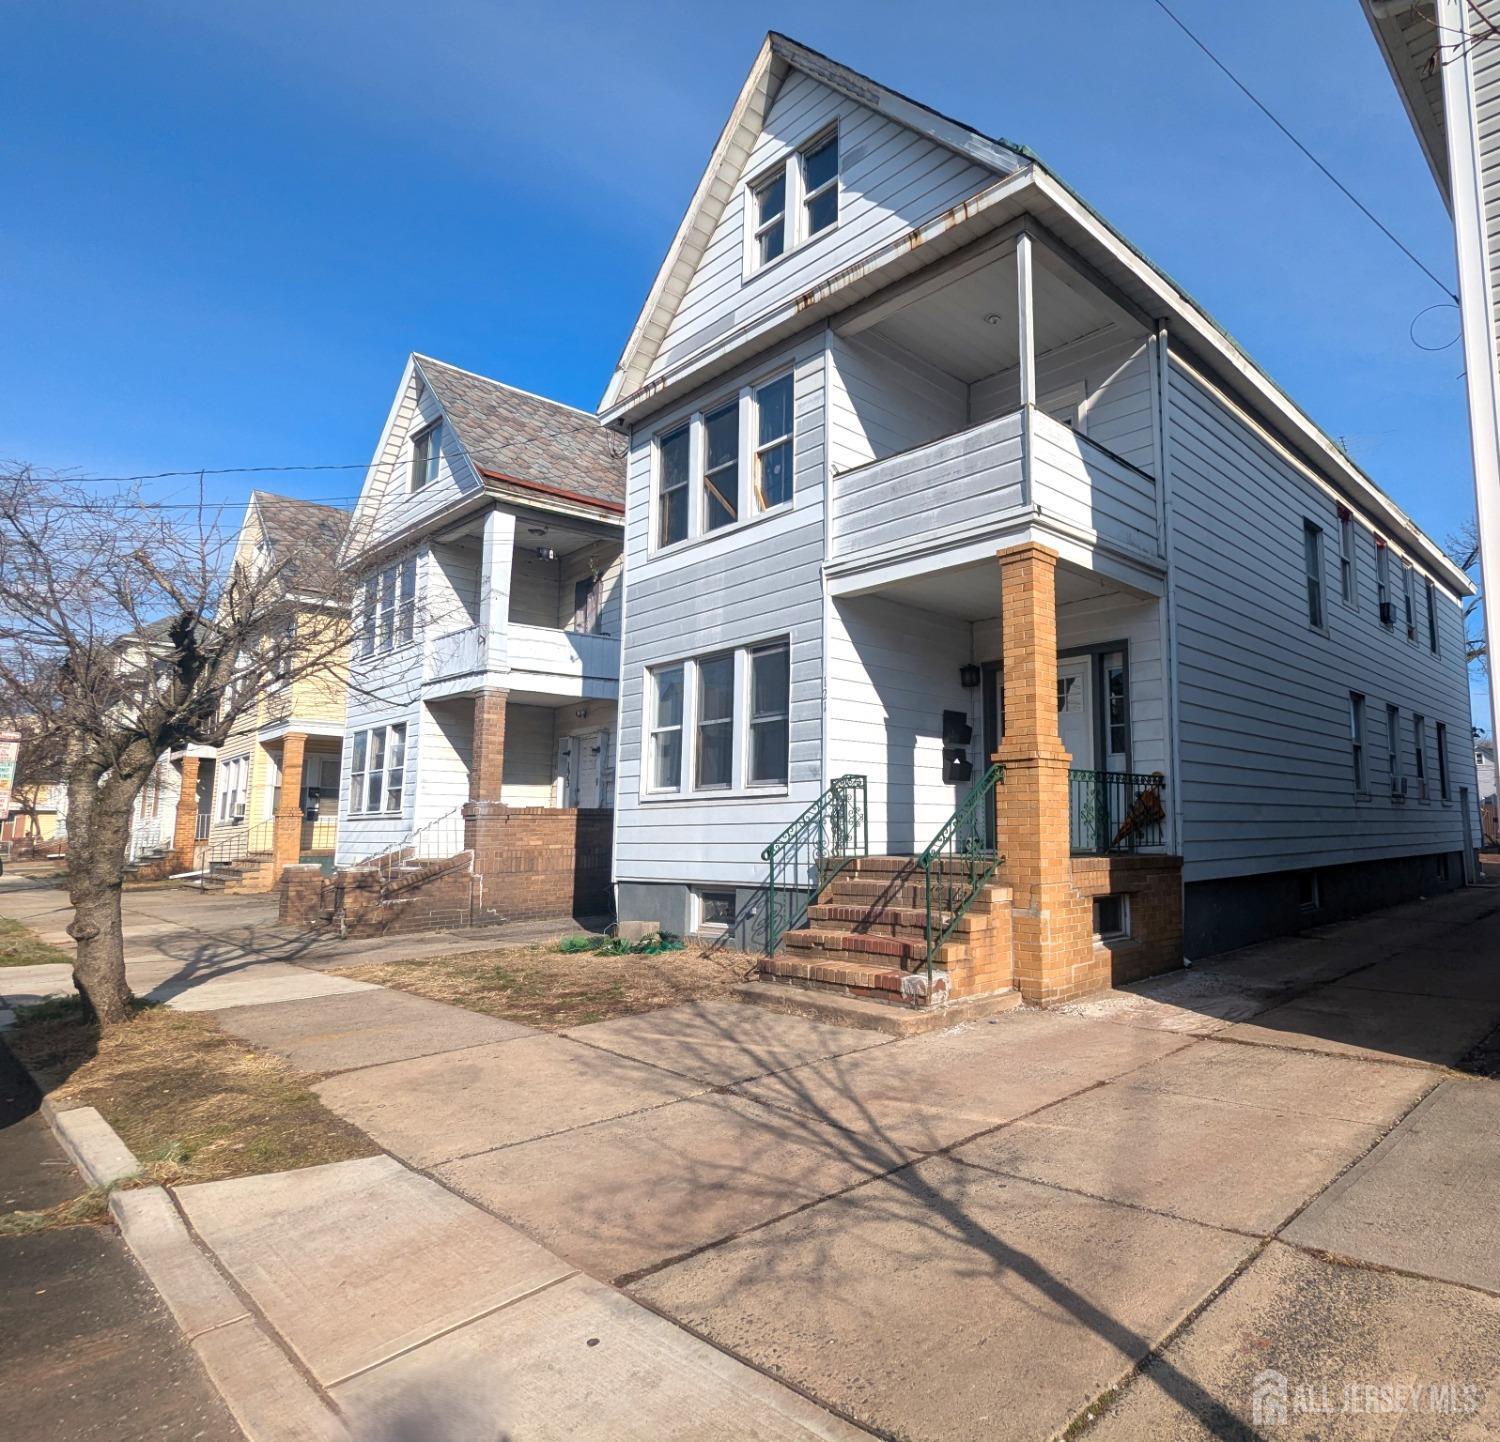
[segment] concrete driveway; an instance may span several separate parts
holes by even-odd
[[[389,1356],[356,1389],[371,1407],[427,1407],[490,1375],[497,1348],[527,1344],[535,1361],[506,1375],[512,1390],[537,1380],[530,1417],[572,1416],[577,1435],[676,1435],[651,1409],[657,1373],[625,1366],[593,1404],[560,1413],[553,1358],[613,1299],[632,1298],[790,1391],[879,1436],[925,1439],[1054,1438],[1072,1425],[1105,1439],[1277,1436],[1376,1438],[1474,1438],[1500,1435],[1500,1087],[1479,1074],[1500,1029],[1500,889],[1481,888],[1265,946],[1053,1012],[1024,1010],[934,1035],[895,1041],[720,1001],[547,1035],[378,989],[217,1008],[221,1025],[319,1075],[319,1095],[391,1153],[541,1248],[575,1279],[452,1331],[452,1303],[409,1267],[410,1224],[385,1228],[364,1204],[354,1262],[332,1196],[366,1196],[363,1177],[316,1182],[316,1197],[274,1176],[182,1189],[182,1204],[225,1265],[273,1322],[283,1312],[302,1360],[339,1343],[339,1315],[361,1317],[363,1356]],[[310,1334],[304,1279],[320,1265],[339,1298],[324,1334]],[[276,1240],[305,1233],[309,1214],[321,1219],[329,1256]],[[675,1368],[700,1368],[703,1354],[661,1336]],[[514,1436],[569,1436],[537,1420]],[[214,1224],[214,1188],[238,1189]],[[363,1361],[329,1361],[330,1380]]]

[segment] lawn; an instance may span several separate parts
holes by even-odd
[[[51,963],[72,964],[73,958],[70,953],[40,939],[24,924],[13,919],[0,917],[0,967],[26,966]]]
[[[549,944],[409,961],[382,962],[338,968],[339,975],[379,984],[551,1032],[717,995],[750,977],[754,962],[742,953],[703,950],[694,946],[651,953],[568,950]]]
[[[95,1106],[145,1166],[146,1179],[169,1183],[202,1181],[292,1169],[372,1155],[379,1151],[365,1134],[328,1111],[297,1072],[282,1060],[244,1045],[227,1035],[206,1015],[142,1005],[128,1023],[102,1037],[75,997],[22,1009],[5,1040],[59,1106]],[[99,1220],[103,1201],[96,1196],[70,1205],[76,1213],[54,1219],[61,1222]],[[0,1231],[25,1229],[24,1217],[47,1214],[13,1214],[0,1218]]]

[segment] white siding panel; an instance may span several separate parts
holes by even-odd
[[[1171,559],[1177,615],[1180,750],[1186,880],[1192,880],[1457,849],[1464,833],[1456,802],[1459,785],[1473,785],[1468,692],[1458,601],[1439,587],[1440,655],[1428,651],[1420,581],[1418,643],[1378,624],[1374,545],[1369,527],[1358,525],[1359,606],[1347,608],[1337,596],[1338,520],[1333,499],[1286,462],[1209,391],[1173,362],[1170,381]],[[1432,801],[1392,802],[1385,787],[1385,705],[1398,705],[1406,733],[1414,712],[1426,716]],[[1308,627],[1303,550],[1304,519],[1324,527],[1328,635]],[[1371,797],[1355,797],[1350,753],[1348,699],[1351,690],[1366,695],[1366,755]],[[1448,727],[1453,801],[1437,800],[1435,726]],[[1393,588],[1399,601],[1399,565],[1392,563]]]
[[[672,319],[652,370],[652,375],[741,322],[787,299],[978,192],[996,176],[806,75],[794,71],[772,105],[740,178],[751,180],[836,120],[840,127],[841,195],[839,224],[746,279],[744,275],[745,184],[737,184],[695,274]]]

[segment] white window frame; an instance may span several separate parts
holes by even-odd
[[[1412,720],[1413,752],[1418,799],[1427,802],[1430,798],[1427,774],[1426,757],[1426,717],[1420,714],[1414,714]]]
[[[1391,597],[1390,576],[1390,553],[1388,545],[1381,536],[1375,535],[1374,542],[1376,553],[1377,598],[1377,621],[1389,630],[1394,630],[1395,622],[1394,604]],[[1384,617],[1384,609],[1388,603],[1392,606],[1392,619],[1388,622]]]
[[[1349,720],[1349,731],[1355,795],[1362,798],[1369,795],[1368,759],[1366,749],[1366,733],[1365,720],[1366,698],[1362,693],[1350,692],[1348,696]]]
[[[727,648],[717,648],[700,654],[666,660],[643,668],[642,763],[639,781],[639,797],[642,803],[689,800],[718,801],[787,794],[790,784],[790,741],[792,656],[790,638],[783,634]],[[788,688],[786,779],[752,783],[749,779],[750,761],[751,656],[780,647],[786,647]],[[728,722],[731,739],[731,770],[728,785],[703,786],[699,782],[700,664],[728,657],[732,660],[733,694]],[[683,705],[677,786],[656,785],[656,734],[667,729],[656,724],[657,677],[680,667],[682,672]]]
[[[1304,518],[1303,531],[1303,547],[1306,588],[1306,612],[1308,628],[1326,635],[1329,629],[1327,609],[1326,572],[1323,528],[1311,519]]]
[[[721,392],[685,417],[676,417],[652,436],[652,474],[648,555],[653,556],[734,533],[765,518],[792,510],[796,497],[796,366],[787,362],[727,393]],[[736,518],[711,530],[707,526],[707,420],[738,404],[735,496]],[[663,450],[665,443],[679,436],[686,429],[688,434],[687,533],[681,538],[663,542],[662,527],[665,511]],[[784,443],[791,446],[791,492],[786,500],[762,508],[758,501],[760,455]],[[792,382],[791,431],[763,444],[759,442],[760,392],[789,376]],[[715,470],[721,474],[729,469],[727,462]]]
[[[717,794],[735,789],[737,777],[737,749],[736,740],[742,691],[738,653],[731,650],[715,652],[694,658],[691,669],[693,684],[690,783],[691,790],[701,794]],[[706,727],[727,728],[728,777],[722,782],[705,783],[702,779],[702,752],[703,732]],[[705,718],[703,702],[703,667],[727,662],[729,673],[729,706],[727,716]]]
[[[746,648],[744,709],[746,716],[746,752],[744,764],[744,784],[747,789],[785,788],[789,781],[790,759],[791,677],[790,640],[780,639],[775,641]],[[757,717],[754,712],[754,662],[757,657],[780,652],[785,657],[786,673],[786,706],[784,712]],[[773,723],[779,720],[785,726],[787,735],[786,754],[781,776],[762,780],[756,779],[753,774],[755,728],[757,724]]]
[[[439,473],[442,454],[442,441],[443,421],[440,417],[412,432],[409,478],[409,490],[413,493],[436,481]]]
[[[1452,801],[1451,778],[1447,752],[1447,725],[1438,721],[1435,726],[1435,741],[1438,766],[1439,792],[1440,798],[1445,804]]]
[[[837,231],[844,219],[843,169],[844,151],[839,121],[820,127],[802,142],[749,177],[745,183],[743,199],[744,225],[742,280],[746,282],[777,265],[801,248]],[[761,261],[761,238],[775,222],[760,220],[759,195],[780,177],[784,180],[783,247],[778,255]],[[805,186],[805,158],[832,139],[838,150],[838,162],[833,178],[810,192]],[[808,204],[831,189],[837,195],[835,219],[814,233],[809,227]]]
[[[1347,607],[1358,610],[1357,526],[1352,512],[1347,507],[1339,506],[1340,567],[1340,598]]]
[[[1436,585],[1431,578],[1424,577],[1426,616],[1428,636],[1428,649],[1433,656],[1440,656],[1440,631],[1437,607]]]
[[[642,782],[644,794],[677,795],[683,791],[684,772],[688,757],[686,726],[689,709],[688,701],[690,680],[686,663],[678,661],[649,668],[644,672],[649,694],[644,710],[647,716]],[[661,725],[658,717],[659,695],[658,677],[675,670],[680,672],[681,709],[678,721],[670,725]],[[675,784],[670,786],[659,783],[656,776],[656,736],[675,730],[678,734],[677,775]]]
[[[692,933],[696,935],[726,935],[732,927],[736,908],[737,893],[733,886],[704,886],[693,888],[691,892],[692,904]],[[730,921],[726,923],[711,923],[706,921],[704,913],[704,900],[709,895],[721,896],[726,895],[730,898]]]
[[[349,733],[349,770],[350,780],[348,814],[352,817],[397,816],[403,813],[406,799],[405,774],[408,768],[406,752],[407,723],[403,721],[362,728]],[[378,774],[380,778],[380,805],[369,807],[369,778]],[[371,765],[377,736],[380,740],[381,765],[377,768]],[[393,790],[398,790],[400,798],[394,807],[388,803]],[[399,747],[400,764],[392,763]],[[393,774],[398,780],[394,789],[391,782]],[[361,742],[363,746],[363,757],[361,761]]]
[[[227,824],[236,820],[236,812],[243,801],[247,776],[247,756],[237,756],[222,762],[218,768],[220,773],[219,801],[216,820],[221,824]]]
[[[1399,800],[1405,798],[1401,789],[1402,771],[1400,747],[1400,713],[1398,707],[1387,704],[1386,709],[1386,718],[1388,741],[1388,777],[1391,798]]]
[[[1418,631],[1416,615],[1414,569],[1410,562],[1403,560],[1401,564],[1402,574],[1402,591],[1403,621],[1407,641],[1415,646],[1418,642]]]
[[[387,654],[415,641],[416,556],[409,556],[366,577],[362,589],[360,637],[360,654],[362,658]]]

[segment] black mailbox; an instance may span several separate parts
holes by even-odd
[[[943,724],[942,739],[945,747],[967,747],[972,739],[972,728],[969,724],[966,713],[955,710],[944,710],[943,715]]]
[[[943,757],[943,780],[945,784],[957,784],[969,781],[972,775],[972,765],[965,750],[958,747],[944,748]]]

